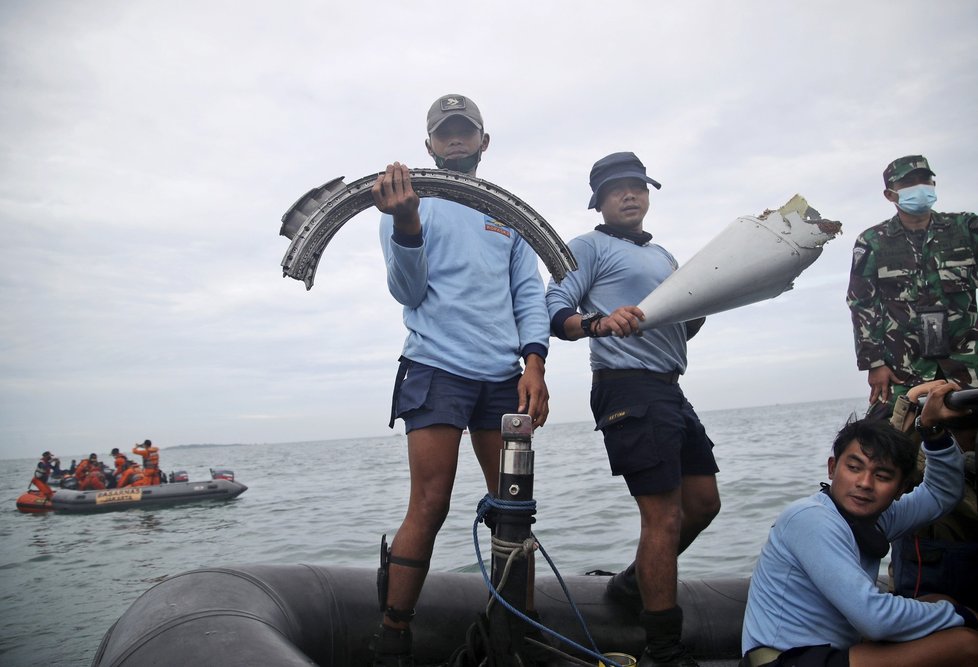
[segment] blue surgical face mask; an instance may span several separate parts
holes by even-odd
[[[921,184],[903,188],[897,191],[898,199],[897,205],[900,210],[912,215],[921,215],[930,211],[937,199],[935,186],[928,184]]]

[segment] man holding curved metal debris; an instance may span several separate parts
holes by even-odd
[[[713,444],[677,382],[686,369],[686,344],[704,320],[666,325],[639,332],[639,323],[645,316],[636,305],[679,267],[675,259],[642,228],[649,206],[649,184],[659,190],[660,184],[647,176],[644,164],[631,152],[609,154],[595,163],[590,173],[591,199],[588,206],[601,214],[605,223],[568,243],[580,267],[558,284],[550,282],[546,296],[553,334],[568,341],[589,337],[592,373],[591,406],[598,428],[602,430],[613,475],[622,475],[641,512],[641,531],[635,563],[609,581],[608,593],[636,609],[648,640],[639,667],[697,665],[681,642],[683,614],[677,603],[677,557],[718,514],[720,503],[715,476],[718,469],[712,452]]]
[[[896,159],[885,168],[883,196],[897,208],[894,217],[862,232],[855,243],[847,299],[852,316],[858,369],[868,371],[870,403],[889,402],[918,384],[935,379],[951,379],[963,387],[978,387],[978,309],[975,290],[978,285],[978,217],[973,213],[941,213],[931,210],[936,198],[934,174],[924,156],[912,155]]]
[[[549,340],[548,316],[535,253],[513,228],[462,204],[435,198],[420,199],[412,188],[409,167],[395,161],[380,174],[371,191],[377,208],[382,211],[380,238],[388,272],[388,288],[403,307],[403,319],[408,332],[394,388],[391,420],[404,419],[411,479],[409,506],[377,579],[384,617],[375,645],[375,665],[404,667],[412,664],[410,622],[425,579],[436,536],[448,512],[463,429],[468,429],[490,493],[497,491],[502,414],[518,412],[530,414],[536,427],[544,425],[549,411],[544,366]],[[448,94],[435,101],[428,112],[426,148],[438,167],[474,175],[489,141],[479,109],[468,97]]]

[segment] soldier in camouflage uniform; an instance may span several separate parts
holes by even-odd
[[[884,171],[884,197],[896,205],[897,215],[863,232],[855,243],[847,300],[852,315],[858,369],[869,371],[870,402],[887,402],[923,382],[940,378],[956,381],[962,388],[978,387],[976,344],[978,340],[976,297],[978,241],[978,217],[973,213],[941,213],[930,210],[936,200],[933,173],[923,155],[905,156],[891,162]]]
[[[870,403],[891,401],[924,382],[937,379],[950,379],[963,388],[978,388],[976,344],[976,290],[978,243],[978,217],[973,213],[940,213],[930,210],[936,200],[933,173],[925,157],[917,155],[896,159],[884,170],[885,198],[897,206],[896,216],[863,232],[855,243],[847,300],[852,313],[858,369],[869,371]],[[891,583],[895,593],[912,597],[929,593],[947,594],[972,607],[978,604],[978,520],[972,505],[962,501],[948,516],[894,542],[891,560]],[[974,455],[976,430],[974,414],[947,425],[962,448]],[[968,485],[975,489],[973,457]],[[923,387],[908,396],[913,404]]]

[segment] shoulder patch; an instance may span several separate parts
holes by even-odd
[[[511,231],[502,224],[497,221],[493,220],[487,220],[485,224],[485,230],[501,234],[507,238],[511,236]]]

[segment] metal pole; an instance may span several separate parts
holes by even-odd
[[[500,501],[531,501],[533,497],[533,465],[534,453],[531,448],[532,420],[528,414],[505,414],[502,419],[503,448],[500,455],[500,473],[496,497]],[[522,646],[526,625],[497,602],[489,612],[490,637],[493,656],[499,665],[510,665]],[[530,562],[521,555],[514,560],[504,583],[502,579],[507,560],[505,556],[494,553],[492,560],[492,582],[502,598],[521,612],[526,612],[531,577]],[[509,543],[522,543],[532,536],[531,527],[535,510],[529,509],[501,508],[495,512],[494,538]]]

